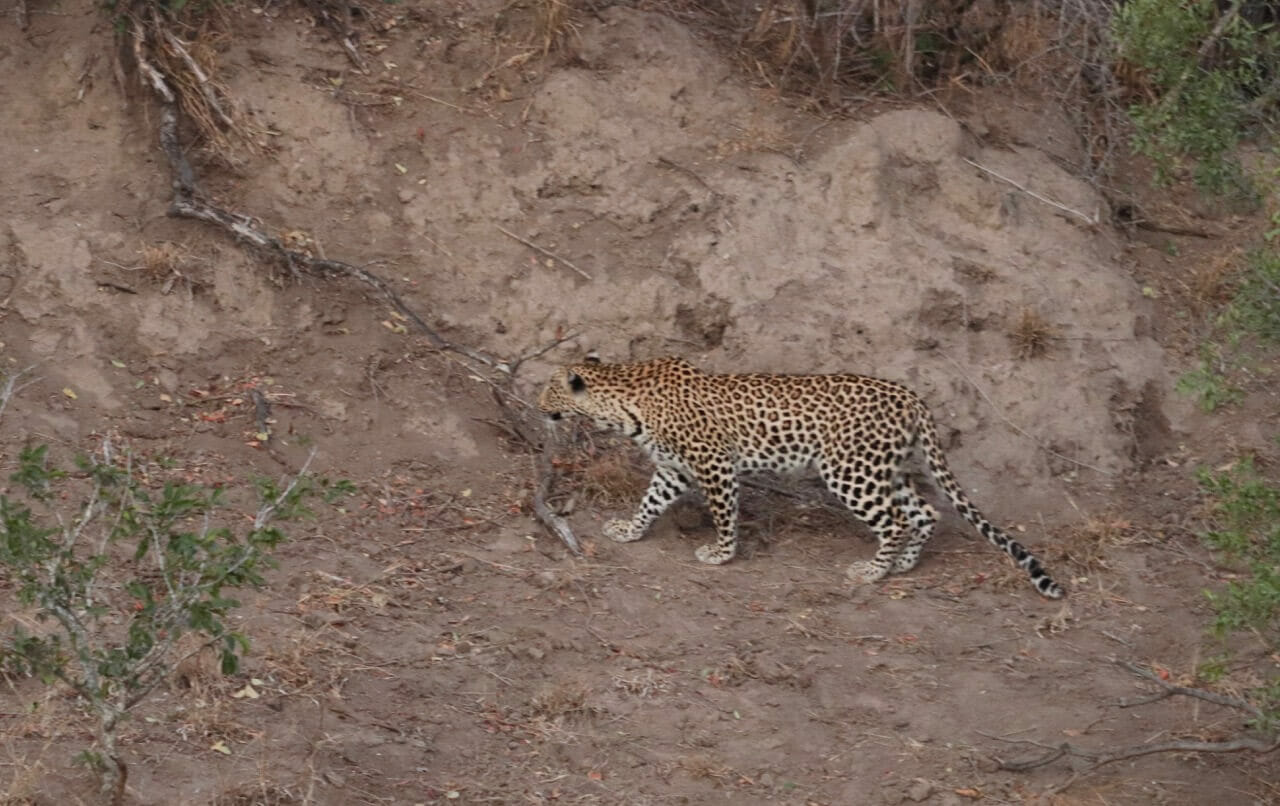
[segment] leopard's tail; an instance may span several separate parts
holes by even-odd
[[[970,524],[992,544],[1009,555],[1031,578],[1033,584],[1041,595],[1055,599],[1065,597],[1065,590],[1049,576],[1038,559],[1022,545],[986,519],[982,514],[967,498],[949,468],[940,444],[935,422],[927,407],[920,401],[918,416],[918,440],[933,477],[956,509]]]

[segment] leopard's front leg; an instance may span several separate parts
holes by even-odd
[[[668,509],[675,500],[689,488],[692,478],[678,466],[673,464],[659,464],[652,477],[648,488],[637,511],[631,520],[615,519],[608,521],[604,527],[604,535],[617,542],[631,542],[640,539],[655,520]]]
[[[695,555],[700,562],[715,565],[725,564],[735,557],[737,549],[737,527],[739,492],[739,485],[733,461],[727,457],[699,469],[697,480],[707,501],[718,536],[717,543],[704,545],[695,550]]]

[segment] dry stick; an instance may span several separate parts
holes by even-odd
[[[2,415],[5,409],[13,397],[27,387],[36,382],[36,378],[21,384],[17,383],[20,378],[34,369],[36,365],[32,365],[6,376],[4,385],[0,390],[0,415]]]
[[[1031,740],[1011,739],[978,731],[983,735],[1003,742],[1036,746],[1048,750],[1039,756],[1017,761],[1006,761],[996,758],[1001,769],[1018,772],[1045,766],[1065,756],[1084,759],[1093,762],[1087,767],[1077,771],[1066,781],[1049,791],[1062,791],[1081,777],[1104,765],[1131,758],[1167,752],[1199,752],[1220,753],[1250,751],[1261,755],[1280,750],[1280,736],[1269,742],[1259,738],[1247,737],[1218,741],[1173,741],[1156,744],[1143,744],[1096,750],[1083,749],[1067,742],[1054,746]],[[1163,690],[1155,695],[1131,701],[1122,700],[1117,703],[1121,708],[1153,702],[1174,695],[1186,696],[1245,711],[1259,718],[1263,717],[1262,711],[1245,700],[1199,689],[1175,685],[1161,679],[1154,673],[1135,664],[1112,657],[1113,663],[1161,686]]]
[[[455,110],[462,113],[476,115],[483,114],[477,110],[468,109],[414,89],[405,89],[403,92],[423,99]]]
[[[1020,761],[1005,761],[997,758],[1000,769],[1017,772],[1026,771],[1047,765],[1065,756],[1085,759],[1093,762],[1088,768],[1076,774],[1085,774],[1107,764],[1126,759],[1168,752],[1196,752],[1219,753],[1250,751],[1260,754],[1266,754],[1280,749],[1280,738],[1270,743],[1254,738],[1240,738],[1231,740],[1215,741],[1173,741],[1156,744],[1140,744],[1113,749],[1106,752],[1091,751],[1066,742],[1040,756]],[[1023,740],[1012,740],[991,737],[1015,743],[1040,744]]]
[[[162,75],[144,56],[145,33],[141,22],[135,17],[133,21],[133,49],[136,62],[141,73],[166,105],[172,106],[175,102],[175,96],[168,86]],[[186,172],[188,176],[192,173],[188,165]],[[183,163],[187,162],[182,158]]]
[[[1112,658],[1112,662],[1136,674],[1161,686],[1162,691],[1136,700],[1121,700],[1116,703],[1119,707],[1129,707],[1145,704],[1176,695],[1191,697],[1228,707],[1246,711],[1259,719],[1266,719],[1263,711],[1246,700],[1202,689],[1181,686],[1167,682],[1154,673],[1130,662]]]
[[[501,226],[496,226],[497,229],[505,235],[540,253],[547,257],[559,262],[568,267],[587,280],[592,280],[591,275],[564,258],[534,243],[511,232]]]
[[[554,478],[554,471],[551,464],[551,447],[555,442],[555,429],[548,421],[546,425],[547,437],[542,451],[537,452],[536,469],[539,482],[533,498],[534,509],[538,519],[550,528],[565,544],[575,556],[582,557],[582,550],[575,536],[565,520],[551,511],[546,501]]]
[[[960,376],[976,390],[980,395],[992,408],[1000,419],[1009,427],[1032,442],[1037,447],[1055,457],[1104,475],[1115,475],[1115,473],[1064,455],[1041,443],[1038,439],[1006,417],[981,387],[967,375],[958,363],[945,353],[938,351],[942,356],[955,367]]]
[[[1005,182],[1035,199],[1060,210],[1078,217],[1088,225],[1095,226],[1099,223],[1097,216],[1090,217],[1065,205],[1041,195],[1029,189],[1017,182],[966,157],[962,157],[963,161],[980,170]]]

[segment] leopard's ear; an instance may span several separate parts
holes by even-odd
[[[570,372],[567,379],[570,389],[575,393],[583,393],[586,389],[586,382],[581,376],[574,372]]]
[[[597,351],[591,349],[583,359],[584,363],[593,364],[600,364],[601,360]]]

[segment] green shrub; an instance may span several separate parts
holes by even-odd
[[[160,471],[105,439],[96,453],[78,458],[74,472],[51,467],[47,446],[27,447],[19,455],[13,495],[0,495],[0,569],[15,585],[18,602],[47,627],[31,633],[18,626],[0,645],[0,669],[68,686],[96,718],[97,747],[83,755],[103,774],[103,795],[119,801],[125,768],[115,750],[118,725],[158,684],[169,677],[178,661],[179,638],[192,634],[199,637],[197,650],[212,646],[220,652],[223,673],[234,673],[248,638],[228,626],[226,618],[240,603],[228,594],[235,588],[260,585],[268,553],[286,537],[273,523],[298,517],[314,485],[305,472],[284,486],[259,481],[260,508],[249,524],[228,506],[222,490],[191,484],[153,482]]]
[[[1199,481],[1212,500],[1214,526],[1203,535],[1207,543],[1231,561],[1240,563],[1248,578],[1229,582],[1223,590],[1207,592],[1216,613],[1214,627],[1219,636],[1241,630],[1252,631],[1274,651],[1280,644],[1280,488],[1260,475],[1249,460],[1243,460],[1230,470],[1220,472],[1200,471]],[[1280,675],[1274,674],[1253,694],[1263,711],[1270,716],[1280,716]]]
[[[1275,245],[1270,244],[1254,251],[1250,256],[1240,284],[1223,318],[1237,336],[1251,335],[1271,344],[1280,343],[1280,250]]]
[[[1176,2],[1169,0],[1130,0],[1118,7],[1112,19],[1112,37],[1121,60],[1137,67],[1152,98],[1129,109],[1136,129],[1134,149],[1154,160],[1158,181],[1167,182],[1190,160],[1194,182],[1205,191],[1256,198],[1256,192],[1235,155],[1236,146],[1254,124],[1275,118],[1274,81],[1280,66],[1280,35],[1272,26],[1251,24],[1239,12],[1239,2],[1221,13],[1215,0]]]

